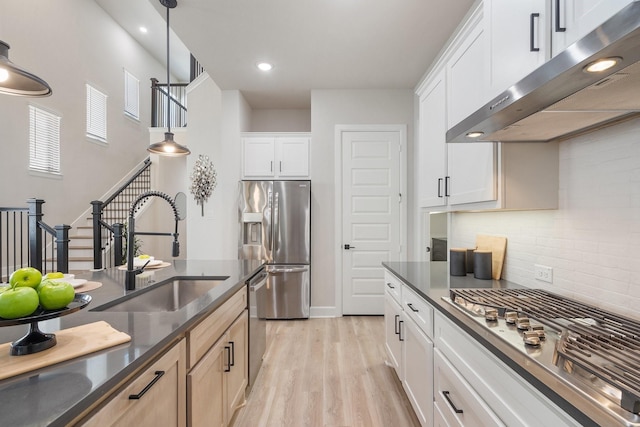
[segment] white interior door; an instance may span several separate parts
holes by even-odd
[[[384,314],[383,261],[399,261],[401,257],[402,230],[401,217],[401,131],[348,131],[341,133],[342,153],[342,266],[343,314]]]

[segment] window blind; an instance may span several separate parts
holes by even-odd
[[[87,136],[107,143],[107,95],[88,84],[87,85]]]
[[[125,91],[124,96],[125,100],[124,111],[127,115],[139,121],[139,80],[134,76],[126,70],[124,70],[124,81]]]
[[[30,119],[30,147],[29,168],[36,171],[60,174],[60,126],[61,118],[56,115],[39,108],[29,105]]]

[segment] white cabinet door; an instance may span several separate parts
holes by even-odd
[[[244,138],[243,143],[243,175],[246,177],[274,177],[274,170],[275,138],[269,137],[253,137],[251,138]]]
[[[277,165],[276,174],[281,177],[309,177],[309,138],[302,138],[286,137],[286,138],[276,138],[276,156],[275,160]]]
[[[260,135],[244,136],[243,141],[243,177],[251,179],[258,178],[309,178],[310,136],[288,136],[272,134],[258,134]]]
[[[554,56],[561,52],[567,47],[597,27],[634,0],[553,0],[552,33],[552,53]]]
[[[450,205],[483,202],[497,199],[497,150],[496,143],[467,143],[463,144],[448,144],[448,177],[446,181],[446,192],[448,196]]]
[[[404,330],[404,378],[403,385],[407,395],[422,426],[429,427],[433,426],[433,343],[420,329],[412,319],[405,315]]]
[[[446,83],[444,70],[440,70],[433,77],[419,97],[419,118],[418,163],[416,169],[419,177],[418,182],[418,202],[420,207],[436,207],[446,205],[444,182],[446,174],[446,160],[447,146],[445,138],[446,134]]]
[[[482,23],[481,13],[475,20],[469,23],[468,32],[463,38],[460,44],[452,55],[447,64],[447,124],[449,129],[467,117],[485,104],[488,99],[488,79],[486,74],[487,56],[484,27]]]
[[[385,334],[385,346],[387,355],[390,363],[396,371],[399,379],[403,379],[402,360],[402,346],[403,332],[402,307],[387,293],[385,293],[384,304]]]
[[[547,0],[484,0],[485,28],[489,38],[490,76],[489,98],[494,97],[514,84],[541,65],[550,57],[549,17]]]

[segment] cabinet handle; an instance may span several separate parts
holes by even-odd
[[[142,397],[165,373],[164,371],[155,371],[155,377],[137,394],[133,394],[129,395],[129,399],[132,400],[138,400],[142,398]]]
[[[229,346],[225,346],[224,349],[227,353],[227,362],[228,360],[227,366],[224,370],[224,372],[230,372],[231,368],[231,362],[230,364],[231,356],[231,349]]]
[[[231,346],[231,352],[230,367],[233,367],[235,364],[235,343],[232,341],[228,342]]]
[[[402,333],[402,324],[405,322],[401,320],[397,323],[399,323],[399,334],[398,332],[399,337],[399,341],[404,341],[404,339]]]
[[[462,414],[463,412],[463,410],[456,407],[452,401],[449,395],[450,395],[450,392],[448,391],[442,391],[442,393],[444,397],[447,401],[448,403],[454,411],[455,413]]]
[[[449,193],[450,188],[448,187],[450,187],[449,182],[450,184],[450,178],[451,177],[447,176],[445,178],[445,196],[448,197],[450,196],[450,191]]]
[[[414,312],[419,312],[419,310],[414,308],[412,304],[413,303],[407,303],[407,306]]]
[[[389,288],[394,289],[396,288],[389,282],[386,283],[386,284]]]
[[[555,32],[564,32],[566,31],[566,27],[561,27],[560,22],[560,0],[556,0],[555,3]]]
[[[273,161],[270,161],[270,172],[273,172]]]
[[[394,332],[397,336],[398,335],[400,334],[399,329],[399,325],[398,321],[400,316],[399,315],[395,315],[395,318],[394,323],[395,321]]]
[[[282,172],[282,161],[279,161],[279,172]]]
[[[539,19],[540,15],[539,13],[531,13],[530,18],[530,51],[533,52],[539,52],[540,48],[535,46],[536,37],[535,36],[535,23],[536,19]]]
[[[437,184],[438,188],[437,193],[439,198],[442,198],[443,196],[441,191],[443,178],[438,178],[438,182]]]

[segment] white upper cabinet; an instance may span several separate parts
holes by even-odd
[[[445,197],[445,185],[447,154],[447,145],[445,140],[446,128],[446,85],[444,69],[434,73],[432,79],[425,85],[424,89],[419,95],[419,122],[418,153],[416,170],[419,178],[417,183],[418,191],[418,201],[420,207],[436,207],[446,205],[447,201]]]
[[[460,36],[453,45],[454,49],[446,65],[447,81],[447,125],[450,129],[485,104],[487,96],[487,59],[484,27],[482,23],[482,8],[477,11],[461,31]]]
[[[548,0],[486,0],[484,4],[485,28],[489,42],[490,69],[489,74],[489,98],[493,98],[530,73],[550,58],[550,17],[549,8],[550,4]]]
[[[310,138],[308,134],[301,135],[243,134],[243,178],[251,179],[268,178],[309,178],[309,152]]]
[[[554,56],[561,52],[567,47],[587,34],[629,4],[634,0],[552,0],[553,4],[552,15],[552,55]]]

